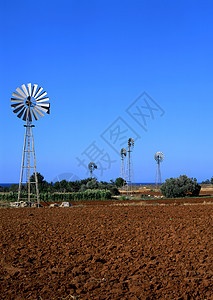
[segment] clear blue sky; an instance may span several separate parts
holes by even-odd
[[[213,176],[213,162],[212,155],[213,143],[212,134],[213,104],[213,1],[168,1],[164,0],[138,1],[93,1],[39,1],[5,1],[1,3],[0,12],[1,33],[0,46],[0,62],[1,110],[0,183],[19,182],[24,132],[24,123],[13,114],[10,105],[10,97],[17,87],[30,82],[40,84],[49,94],[51,105],[51,113],[38,121],[34,130],[37,166],[38,172],[42,173],[48,182],[63,173],[71,173],[83,179],[87,176],[84,166],[78,166],[77,157],[87,165],[90,160],[87,149],[93,142],[102,152],[97,153],[96,161],[104,168],[102,176],[99,168],[96,174],[99,180],[113,180],[120,175],[120,156],[115,152],[121,148],[112,136],[107,135],[116,123],[123,132],[126,125],[132,128],[138,137],[133,154],[135,182],[154,182],[156,168],[154,153],[161,150],[166,156],[162,166],[162,174],[163,180],[183,174],[196,178],[200,181]],[[159,107],[146,120],[146,131],[127,113],[127,109],[145,90]]]

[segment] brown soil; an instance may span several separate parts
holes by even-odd
[[[155,204],[164,205],[162,204],[169,205],[175,205],[192,204],[190,205],[197,204],[207,204],[212,203],[213,205],[213,197],[202,197],[196,198],[190,197],[192,198],[176,199],[157,199],[159,198],[148,200],[141,200],[140,197],[138,198],[133,197],[131,200],[120,200],[116,199],[112,200],[100,201],[93,200],[95,201],[68,201],[74,206],[92,206],[119,205],[125,204],[132,205],[142,205],[140,204],[149,205],[157,205]],[[63,202],[59,202],[55,201],[57,202],[41,202],[41,206],[47,207],[52,203],[58,203],[59,205]]]
[[[0,209],[0,251],[1,255],[0,268],[0,291],[1,299],[124,299],[213,299],[212,223],[213,211],[213,205],[170,205],[166,206],[156,205],[139,206],[135,205],[125,206],[115,206],[115,201],[106,205],[92,205],[84,207],[58,208],[6,208]]]

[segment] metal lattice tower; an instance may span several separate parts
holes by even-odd
[[[160,185],[161,183],[161,176],[160,163],[162,162],[164,158],[164,154],[161,152],[157,152],[154,157],[157,163],[156,179],[155,182],[156,185]]]
[[[24,141],[24,145],[23,149],[21,169],[18,193],[18,204],[20,200],[24,200],[30,205],[33,203],[39,207],[39,196],[38,181],[36,167],[35,152],[33,134],[32,128],[35,126],[33,124],[32,126],[33,116],[36,121],[40,119],[38,116],[42,117],[44,116],[43,112],[49,114],[50,107],[50,103],[46,103],[49,99],[46,92],[42,92],[43,88],[35,84],[34,84],[32,89],[32,84],[28,82],[27,87],[23,84],[20,89],[19,86],[12,95],[11,102],[12,102],[11,106],[14,112],[18,117],[26,122],[26,125],[23,126],[26,127]],[[26,184],[27,190],[27,198],[22,196],[22,189]],[[30,178],[33,173],[34,170],[35,177],[34,175],[35,180],[30,182]]]
[[[133,164],[132,159],[132,153],[134,146],[134,140],[131,138],[129,138],[128,143],[128,147],[127,154],[128,152],[127,162],[126,175],[127,173],[126,179],[127,177],[127,191],[132,191],[132,184],[134,180]]]
[[[126,157],[127,153],[125,148],[122,148],[121,151],[121,164],[120,177],[124,179],[125,182],[125,176],[126,178],[125,174],[124,159]]]
[[[88,168],[90,172],[90,177],[93,178],[93,175],[94,169],[97,169],[97,165],[93,162],[91,162],[88,164]]]

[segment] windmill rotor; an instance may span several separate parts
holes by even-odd
[[[164,159],[164,154],[161,152],[157,152],[154,157],[155,159],[158,163],[163,161]]]
[[[134,147],[134,142],[133,138],[129,138],[128,143],[128,145],[129,149]]]
[[[122,148],[121,151],[121,158],[123,159],[127,154],[127,152],[125,148]]]
[[[90,162],[88,165],[88,168],[90,172],[90,176],[93,177],[93,172],[96,168],[97,170],[97,166],[94,162]]]
[[[14,113],[17,114],[17,117],[25,121],[33,122],[33,117],[36,121],[39,120],[39,117],[43,117],[45,113],[49,114],[50,112],[50,103],[48,103],[50,97],[46,97],[47,93],[47,92],[40,93],[43,91],[43,87],[39,87],[39,89],[37,84],[33,84],[33,88],[31,83],[27,83],[27,88],[25,84],[23,84],[20,89],[19,86],[13,94],[12,93],[11,104],[12,102],[11,107],[12,108]]]
[[[90,162],[88,165],[89,170],[92,170],[97,169],[97,165],[93,162]]]

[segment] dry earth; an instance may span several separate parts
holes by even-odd
[[[213,205],[166,205],[116,206],[111,203],[107,205],[98,205],[94,203],[85,207],[57,208],[26,208],[20,209],[8,208],[0,209],[0,251],[1,255],[0,266],[0,299],[134,299],[213,299],[213,240],[212,236],[213,230],[212,222],[213,212]]]

